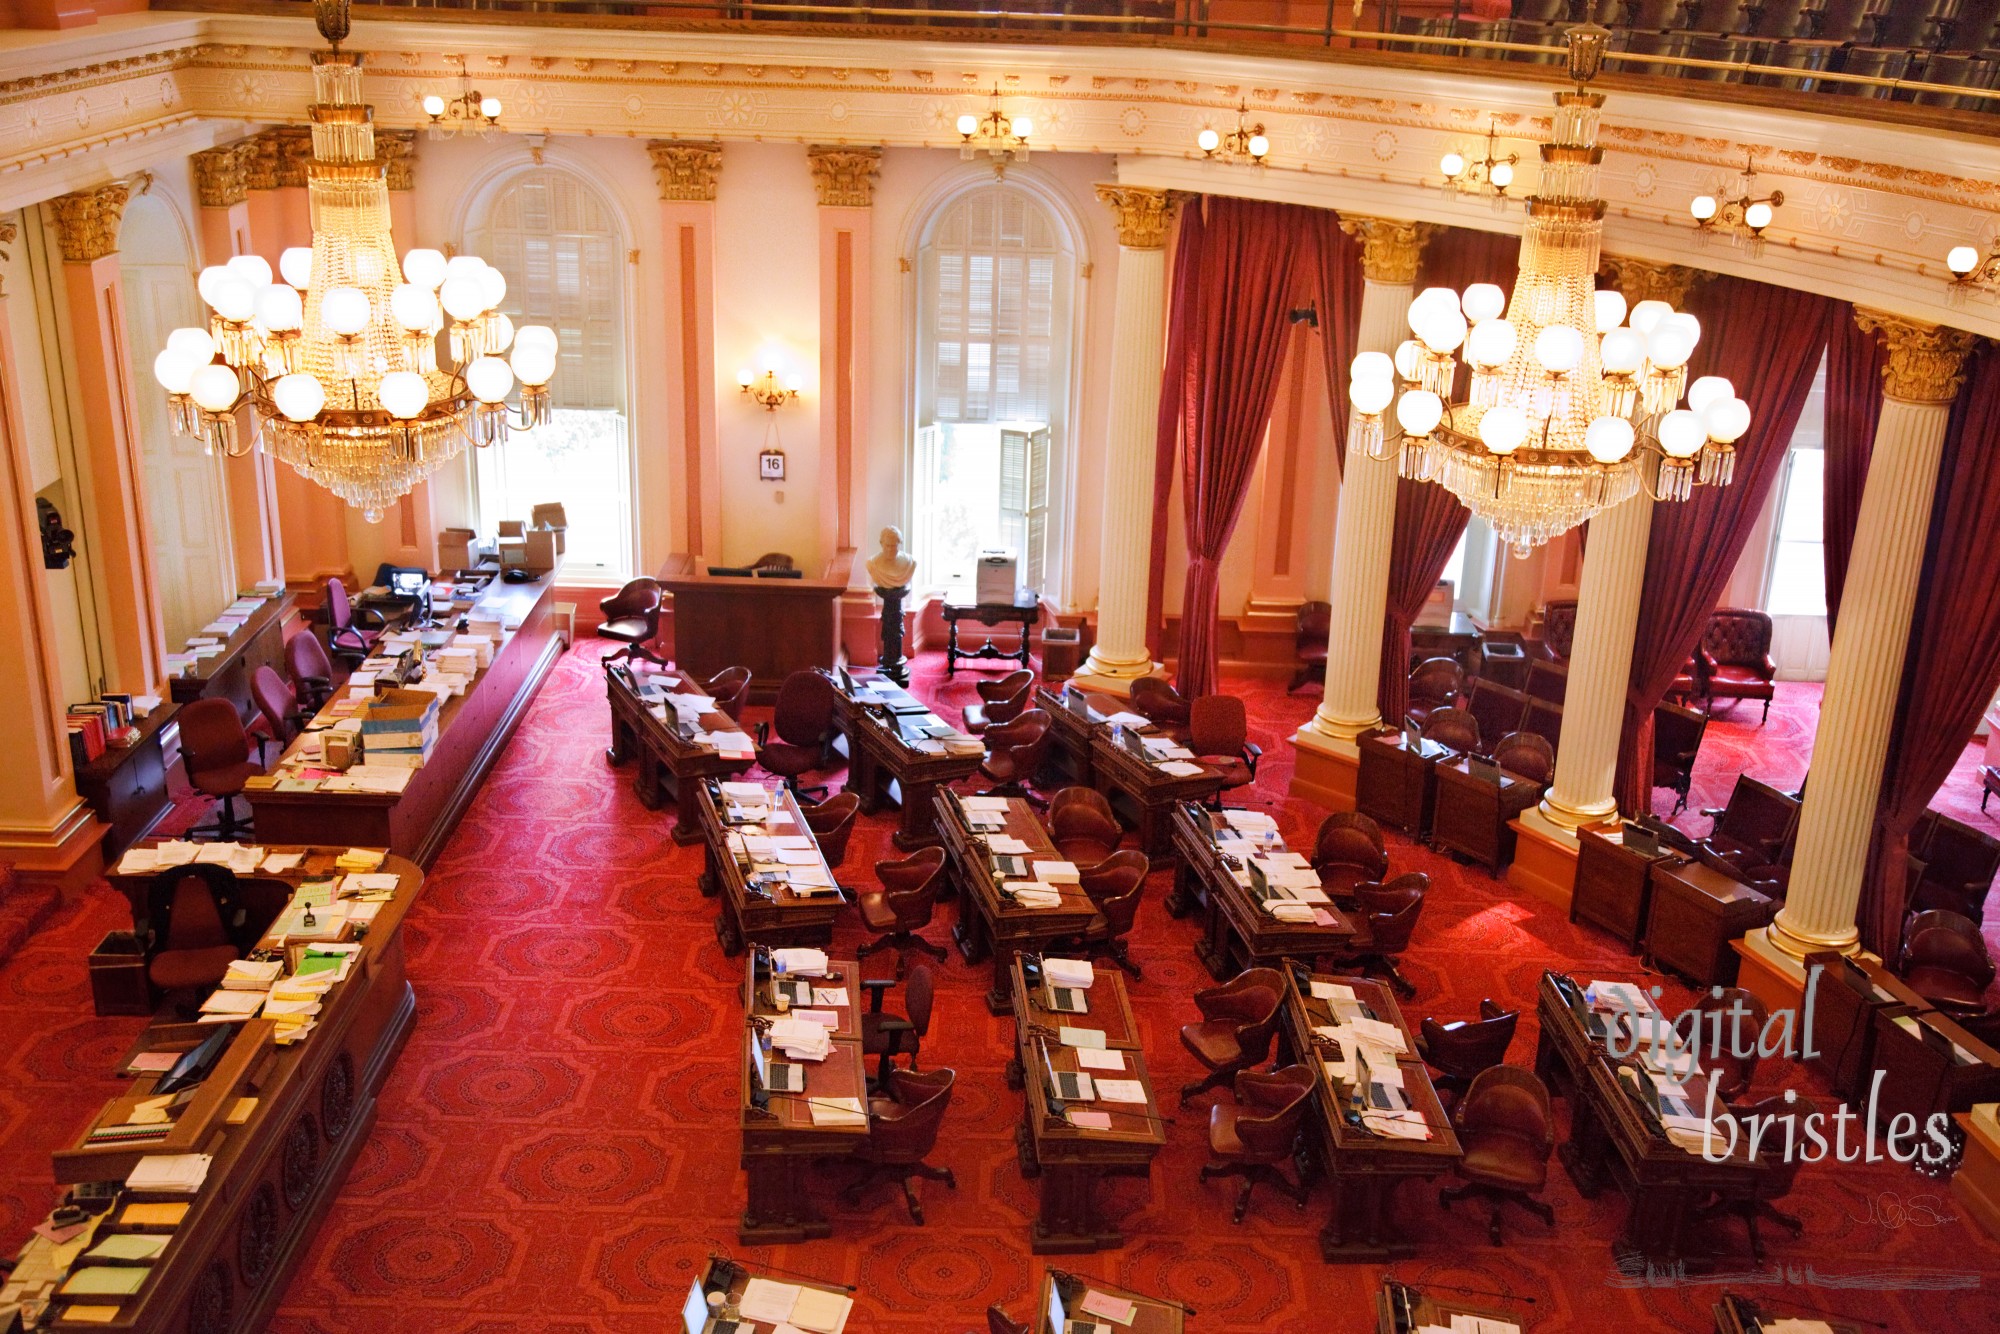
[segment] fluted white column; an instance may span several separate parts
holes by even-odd
[[[1350,748],[1358,736],[1379,726],[1378,690],[1388,573],[1393,539],[1398,471],[1395,463],[1368,458],[1351,408],[1336,514],[1329,599],[1332,611],[1323,702],[1293,740],[1309,745],[1316,740]],[[1342,228],[1362,242],[1365,281],[1356,351],[1392,352],[1409,334],[1407,318],[1422,250],[1431,230],[1426,224],[1353,216],[1342,219]]]
[[[1157,419],[1162,380],[1166,285],[1165,240],[1180,194],[1167,190],[1099,184],[1097,194],[1114,212],[1121,245],[1116,280],[1096,640],[1081,674],[1094,686],[1116,690],[1153,670],[1145,626],[1151,540]]]
[[[1643,587],[1654,501],[1642,490],[1636,496],[1592,518],[1582,574],[1553,785],[1541,804],[1541,813],[1565,831],[1600,822],[1616,814],[1615,775],[1640,599]]]
[[[1873,446],[1832,648],[1785,905],[1771,927],[1770,941],[1793,956],[1829,949],[1851,952],[1859,945],[1856,918],[1926,543],[1942,445],[1972,336],[1961,331],[1918,325],[1870,312],[1856,312],[1862,328],[1879,331],[1886,345],[1885,399]]]

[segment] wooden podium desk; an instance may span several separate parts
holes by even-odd
[[[763,1009],[757,1006],[746,1017],[741,1039],[741,1165],[747,1176],[747,1203],[739,1221],[738,1238],[745,1244],[787,1243],[827,1237],[832,1229],[813,1197],[810,1166],[815,1158],[844,1156],[870,1135],[869,1125],[820,1124],[814,1120],[815,1099],[859,1099],[864,1115],[868,1106],[865,1059],[858,1031],[831,1033],[831,1052],[824,1060],[803,1062],[804,1092],[797,1094],[763,1093],[758,1085],[751,1044],[759,1040],[750,1020]],[[828,977],[813,984],[847,988],[849,1005],[843,1019],[859,1030],[851,1012],[858,999],[860,968],[855,960],[828,960]],[[754,975],[746,981],[746,1000],[757,996]],[[745,973],[757,968],[754,956]]]
[[[1058,1029],[1016,1016],[1017,1059],[1024,1073],[1024,1113],[1017,1131],[1017,1156],[1023,1177],[1039,1181],[1039,1210],[1029,1232],[1034,1254],[1082,1253],[1123,1246],[1124,1234],[1099,1209],[1098,1180],[1111,1175],[1148,1175],[1153,1158],[1165,1144],[1165,1129],[1143,1056],[1137,1048],[1119,1049],[1123,1066],[1121,1072],[1090,1071],[1079,1063],[1075,1049],[1062,1045]],[[1085,1072],[1093,1077],[1133,1080],[1145,1087],[1145,1104],[1097,1101],[1072,1108],[1062,1102],[1052,1086],[1049,1065],[1059,1072]],[[1097,1027],[1100,1013],[1130,1013],[1122,978],[1116,971],[1096,968],[1093,985],[1086,990],[1088,1015],[1062,1017],[1073,1027]],[[1103,1112],[1109,1116],[1109,1129],[1079,1127],[1068,1118],[1071,1110]]]
[[[674,722],[659,718],[635,690],[633,683],[657,680],[671,692],[702,693],[700,686],[681,672],[642,673],[623,663],[606,663],[605,672],[612,740],[606,758],[614,768],[637,756],[638,764],[633,780],[633,792],[648,810],[657,810],[670,794],[676,803],[677,819],[672,834],[677,845],[697,843],[703,838],[697,813],[696,792],[704,777],[732,778],[754,767],[755,759],[726,759],[714,749],[680,733]],[[740,731],[741,725],[716,709],[701,716],[699,726],[706,731]]]
[[[1769,896],[1702,862],[1681,859],[1662,859],[1651,866],[1652,896],[1644,944],[1644,959],[1686,976],[1700,986],[1735,984],[1740,960],[1730,942],[1769,922],[1776,908]]]
[[[1226,827],[1226,816],[1187,802],[1174,815],[1175,883],[1165,905],[1175,917],[1199,908],[1205,913],[1204,937],[1194,948],[1214,979],[1225,982],[1249,967],[1276,966],[1285,959],[1311,962],[1346,951],[1357,935],[1355,922],[1331,902],[1318,905],[1332,920],[1328,923],[1280,921],[1259,902],[1253,890],[1240,882],[1217,844],[1216,835]]]
[[[1130,1302],[1134,1309],[1130,1325],[1110,1325],[1129,1334],[1183,1334],[1189,1313],[1188,1309],[1178,1302],[1154,1298],[1089,1277],[1048,1268],[1038,1288],[1037,1302],[1025,1327],[1034,1334],[1066,1334],[1065,1330],[1054,1325],[1051,1298],[1060,1292],[1066,1323],[1093,1322],[1092,1314],[1079,1308],[1091,1293]],[[1106,1324],[1103,1316],[1094,1319],[1101,1328]]]
[[[171,699],[177,704],[186,704],[202,698],[224,698],[233,703],[246,723],[257,713],[250,689],[250,679],[258,666],[269,666],[285,676],[283,627],[294,606],[294,596],[288,592],[269,597],[225,642],[222,654],[198,661],[196,674],[170,679]]]
[[[1349,987],[1367,1015],[1401,1029],[1406,1047],[1397,1062],[1411,1106],[1423,1116],[1431,1135],[1428,1139],[1402,1139],[1378,1134],[1347,1120],[1348,1090],[1328,1073],[1325,1052],[1312,1029],[1335,1023],[1335,1006],[1353,1003],[1323,999],[1303,991],[1294,969],[1287,969],[1281,1024],[1287,1059],[1308,1064],[1314,1071],[1311,1137],[1334,1187],[1327,1221],[1320,1234],[1320,1252],[1326,1263],[1380,1263],[1413,1253],[1415,1246],[1396,1229],[1392,1209],[1396,1186],[1406,1179],[1429,1180],[1450,1170],[1464,1153],[1417,1049],[1416,1036],[1401,1012],[1389,987],[1365,978],[1313,974],[1307,980]]]
[[[1814,1021],[1806,1063],[1826,1079],[1835,1095],[1849,1102],[1864,1101],[1875,1064],[1876,1014],[1919,1014],[1931,1008],[1928,1001],[1876,961],[1827,951],[1805,956]]]
[[[1029,987],[1022,958],[1017,955],[1009,969],[1010,1008],[1018,1031],[1056,1035],[1064,1025],[1094,1029],[1103,1033],[1106,1050],[1139,1051],[1142,1047],[1140,1029],[1123,986],[1101,990],[1094,984],[1089,990],[1088,1011],[1083,1014],[1062,1013],[1049,1007],[1049,990],[1044,986]],[[1009,1089],[1022,1089],[1025,1078],[1021,1048],[1018,1044],[1004,1071]],[[1093,964],[1093,974],[1099,981],[1119,975],[1115,965]]]
[[[838,888],[802,895],[783,883],[752,886],[753,868],[737,853],[737,836],[812,836],[793,792],[781,785],[766,784],[767,790],[774,789],[770,811],[791,817],[774,823],[729,823],[725,810],[726,804],[711,788],[711,779],[691,783],[696,792],[697,823],[706,844],[705,866],[698,883],[703,896],[722,899],[714,930],[724,953],[733,956],[752,943],[777,947],[825,945],[831,941],[833,924],[846,898]],[[822,854],[819,868],[828,871]]]
[[[703,681],[727,667],[741,665],[751,670],[750,700],[758,704],[772,703],[784,678],[795,671],[813,668],[833,669],[841,654],[840,599],[849,587],[855,549],[841,547],[818,578],[783,579],[709,575],[707,560],[685,553],[671,554],[658,576],[663,592],[672,598],[674,661],[683,671]]]
[[[1356,783],[1357,808],[1364,814],[1422,840],[1431,828],[1436,789],[1435,765],[1453,753],[1440,743],[1420,739],[1412,748],[1401,730],[1387,730],[1357,738],[1359,756]]]
[[[258,1100],[245,1124],[222,1130],[205,1183],[197,1195],[159,1198],[188,1200],[192,1207],[134,1297],[81,1300],[120,1305],[111,1323],[53,1321],[54,1330],[197,1330],[244,1334],[264,1328],[368,1134],[376,1112],[376,1098],[404,1043],[414,1017],[414,995],[406,976],[400,924],[423,890],[423,875],[410,861],[391,855],[381,868],[400,877],[394,897],[380,908],[347,979],[328,991],[315,1029],[296,1044],[268,1049],[248,1072],[240,1093]],[[189,1045],[210,1032],[205,1027],[156,1021],[133,1051]],[[339,848],[294,849],[265,844],[269,851],[305,851],[301,867],[274,877],[291,883],[328,870]],[[148,876],[114,876],[114,886],[142,901]],[[104,1229],[115,1228],[126,1199],[113,1206]],[[71,1300],[57,1298],[58,1312]]]
[[[1403,1334],[1432,1325],[1449,1328],[1453,1316],[1462,1314],[1527,1327],[1527,1319],[1521,1312],[1504,1310],[1496,1304],[1474,1304],[1456,1296],[1446,1297],[1433,1296],[1413,1286],[1386,1277],[1376,1295],[1377,1334]]]
[[[1546,785],[1494,766],[1492,782],[1474,772],[1472,758],[1461,756],[1437,762],[1433,767],[1436,783],[1430,835],[1436,844],[1480,864],[1497,875],[1513,859],[1517,837],[1511,821],[1541,800]]]
[[[1579,853],[1569,915],[1572,922],[1587,922],[1607,930],[1634,951],[1646,934],[1651,904],[1651,872],[1654,865],[1670,855],[1670,851],[1656,845],[1651,851],[1643,851],[1619,837],[1613,837],[1590,827],[1578,829]]]
[[[1974,1104],[2000,1100],[2000,1053],[1974,1037],[1947,1016],[1935,1010],[1912,1015],[1897,1013],[1885,1007],[1875,1012],[1874,1066],[1883,1074],[1874,1108],[1877,1125],[1886,1128],[1899,1113],[1912,1116],[1920,1128],[1935,1114],[1968,1112]],[[1865,1107],[1875,1075],[1866,1071],[1855,1098]]]
[[[1147,854],[1154,870],[1166,866],[1173,854],[1172,812],[1184,801],[1205,802],[1217,796],[1222,786],[1222,775],[1211,766],[1201,765],[1201,773],[1181,777],[1164,771],[1145,752],[1137,730],[1100,727],[1094,736],[1091,752],[1093,786],[1110,801],[1115,813],[1135,826],[1140,849]]]
[[[1020,951],[1039,952],[1058,939],[1081,936],[1097,913],[1092,902],[1077,884],[1049,885],[1062,895],[1062,904],[1053,908],[1030,908],[1003,894],[983,835],[973,833],[956,793],[941,789],[934,794],[937,828],[945,848],[950,875],[958,891],[958,917],[951,933],[963,959],[970,965],[992,958],[992,983],[985,1000],[991,1014],[1011,1013],[1010,974]],[[1029,862],[1062,860],[1032,807],[1022,798],[1009,798],[1004,833],[1029,845]]]
[[[439,714],[438,737],[432,752],[401,793],[248,790],[257,838],[264,843],[342,843],[363,847],[384,847],[427,868],[435,859],[534,698],[565,643],[553,625],[554,573],[523,584],[493,583],[474,610],[520,624],[496,649],[489,666],[478,673],[464,694],[444,701]],[[298,754],[299,740],[287,750],[287,758]]]
[[[1095,737],[1109,730],[1105,720],[1122,711],[1129,711],[1129,703],[1107,694],[1083,690],[1069,683],[1057,688],[1038,686],[1032,707],[1046,711],[1051,717],[1050,745],[1042,774],[1050,787],[1075,785],[1090,786],[1093,781],[1092,751]]]

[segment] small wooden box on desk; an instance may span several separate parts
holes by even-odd
[[[1358,738],[1359,757],[1356,792],[1357,808],[1364,814],[1421,839],[1430,829],[1436,789],[1435,765],[1451,752],[1440,744],[1419,739],[1412,744],[1403,731],[1387,730]]]
[[[1666,966],[1703,986],[1735,984],[1739,961],[1729,942],[1770,921],[1775,906],[1769,897],[1698,861],[1662,859],[1651,867],[1652,900],[1645,938],[1645,957],[1649,962]]]
[[[1578,830],[1579,848],[1575,885],[1570,908],[1571,922],[1588,922],[1609,931],[1630,949],[1637,949],[1647,930],[1652,891],[1651,872],[1669,854],[1655,845],[1639,848],[1623,836],[1584,827]]]

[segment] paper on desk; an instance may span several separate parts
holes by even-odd
[[[1365,1126],[1376,1133],[1392,1138],[1415,1140],[1429,1140],[1433,1133],[1420,1112],[1414,1111],[1390,1111],[1372,1110],[1362,1112],[1361,1117]]]
[[[818,890],[835,888],[836,884],[831,875],[817,864],[787,866],[785,872],[788,881],[795,890]]]
[[[1075,863],[1061,860],[1039,860],[1033,863],[1032,868],[1036,879],[1046,884],[1069,884],[1080,883],[1080,873]]]
[[[135,847],[126,852],[116,867],[116,874],[127,875],[148,874],[160,869],[152,848]]]
[[[1450,1334],[1521,1334],[1520,1326],[1511,1322],[1462,1313],[1454,1313],[1449,1328]],[[1771,1325],[1767,1323],[1764,1327],[1768,1334],[1776,1334]]]
[[[1203,765],[1189,761],[1176,759],[1168,761],[1157,766],[1161,772],[1177,777],[1191,777],[1203,775],[1206,771]]]
[[[1134,712],[1128,710],[1114,713],[1102,720],[1108,725],[1138,728],[1147,728],[1153,726],[1152,720]]]
[[[1103,1318],[1121,1326],[1129,1326],[1134,1323],[1137,1312],[1137,1305],[1130,1300],[1116,1297],[1094,1290],[1088,1290],[1077,1308],[1082,1312]]]
[[[790,1323],[814,1334],[841,1334],[852,1306],[852,1299],[844,1294],[829,1292],[816,1288],[804,1288],[800,1292],[790,1314]]]
[[[1144,1105],[1148,1100],[1145,1084],[1137,1080],[1099,1080],[1094,1081],[1098,1098],[1102,1101]]]
[[[1766,1320],[1761,1322],[1761,1334],[1834,1334],[1833,1326],[1823,1321],[1791,1318],[1776,1320]]]
[[[1227,823],[1231,828],[1250,831],[1272,830],[1277,827],[1275,817],[1267,812],[1230,808],[1223,813]]]
[[[754,800],[764,800],[769,798],[771,793],[762,783],[751,781],[725,781],[719,785],[725,796]]]
[[[1072,1125],[1080,1129],[1099,1130],[1110,1130],[1112,1123],[1110,1115],[1104,1111],[1070,1108],[1067,1112],[1067,1118]]]
[[[1062,988],[1088,988],[1094,980],[1095,974],[1094,966],[1087,960],[1045,957],[1043,961],[1043,973],[1050,983]]]
[[[775,948],[772,952],[774,960],[782,965],[789,975],[801,977],[817,977],[825,975],[828,965],[828,957],[823,950],[804,947]]]
[[[1083,1050],[1100,1050],[1106,1047],[1105,1033],[1101,1030],[1064,1025],[1059,1028],[1059,1039],[1062,1045]]]
[[[847,989],[843,987],[814,987],[813,992],[813,1000],[816,1005],[822,1006],[845,1007],[850,1003]]]
[[[816,867],[822,860],[821,855],[817,848],[774,848],[776,859],[780,864],[791,866]]]
[[[818,845],[812,837],[804,835],[781,835],[769,837],[772,846],[780,851],[798,849],[817,851]]]
[[[1002,855],[1026,855],[1031,851],[1030,846],[1025,842],[1015,837],[1003,835],[992,835],[985,840],[990,853]]]
[[[267,872],[280,873],[294,869],[301,864],[304,854],[299,852],[274,852],[266,852],[261,869]]]
[[[1002,888],[1013,897],[1017,903],[1024,907],[1040,909],[1060,908],[1063,900],[1060,892],[1036,882],[1022,881],[1006,881]]]
[[[1095,1070],[1123,1071],[1125,1067],[1124,1060],[1121,1052],[1103,1049],[1079,1048],[1076,1057],[1079,1066],[1086,1069]]]
[[[841,1126],[858,1126],[867,1124],[868,1113],[858,1098],[847,1097],[834,1099],[814,1098],[811,1103],[813,1124],[818,1125]]]
[[[1401,1029],[1395,1025],[1374,1019],[1356,1018],[1349,1024],[1362,1038],[1399,1054],[1407,1052],[1407,1044]]]
[[[960,803],[963,809],[970,812],[982,811],[1004,813],[1009,810],[1009,799],[1005,797],[971,795],[960,797]]]
[[[837,1028],[839,1024],[839,1015],[831,1009],[801,1008],[789,1011],[790,1015],[803,1022],[818,1023],[829,1029]]]
[[[755,1277],[749,1279],[738,1303],[742,1315],[749,1319],[772,1323],[788,1319],[802,1290],[796,1285]]]

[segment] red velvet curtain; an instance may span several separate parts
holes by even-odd
[[[1312,273],[1314,304],[1317,312],[1319,341],[1324,360],[1335,444],[1331,454],[1336,472],[1344,466],[1345,432],[1349,414],[1347,394],[1350,366],[1357,352],[1361,302],[1365,285],[1359,243],[1342,231],[1336,213],[1320,209],[1308,217],[1315,244]]]
[[[1826,348],[1836,303],[1817,295],[1723,275],[1696,289],[1688,307],[1701,318],[1703,333],[1690,367],[1690,379],[1705,374],[1727,375],[1752,411],[1752,427],[1737,444],[1733,485],[1696,487],[1689,501],[1655,505],[1619,751],[1616,792],[1621,809],[1634,813],[1651,812],[1653,756],[1652,714],[1694,649],[1737,564],[1782,465]]]
[[[1177,685],[1186,697],[1212,693],[1217,685],[1217,601],[1221,564],[1251,482],[1267,428],[1290,331],[1290,313],[1313,248],[1302,208],[1259,201],[1219,197],[1208,198],[1182,357],[1168,372],[1181,393],[1181,478],[1189,559],[1180,625]]]
[[[1407,707],[1411,629],[1464,532],[1470,513],[1449,490],[1439,485],[1399,479],[1378,683],[1378,706],[1385,724],[1399,725]],[[1511,294],[1517,273],[1520,241],[1516,234],[1446,229],[1428,241],[1418,279],[1419,288],[1444,285],[1460,292],[1471,284],[1490,281]],[[1342,364],[1341,384],[1345,384],[1346,363]]]
[[[1164,657],[1163,601],[1172,491],[1180,440],[1188,332],[1195,306],[1196,276],[1204,242],[1204,198],[1189,200],[1180,211],[1174,240],[1173,269],[1170,275],[1167,344],[1156,427],[1156,453],[1147,604],[1145,625],[1150,648],[1156,659]]]
[[[1884,770],[1869,868],[1857,917],[1863,946],[1891,960],[1900,946],[1907,883],[1904,867],[1909,835],[1970,740],[1982,711],[2000,689],[2000,563],[1993,558],[1992,538],[2000,529],[2000,355],[1980,357],[1953,408],[1942,457],[1925,561],[1911,627],[1896,718]]]
[[[1860,508],[1868,464],[1883,399],[1882,373],[1887,358],[1879,338],[1856,325],[1852,304],[1840,303],[1836,308],[1828,342],[1824,446],[1823,549],[1829,638],[1833,630]]]

